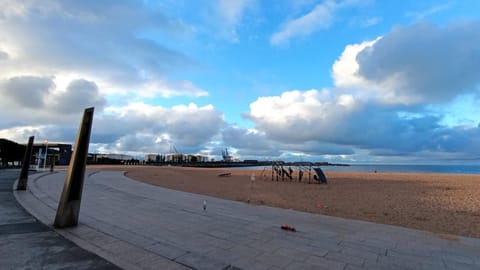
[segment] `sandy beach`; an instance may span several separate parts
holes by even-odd
[[[325,172],[329,181],[328,185],[313,184],[285,181],[272,181],[271,170],[258,171],[224,168],[220,169],[142,166],[89,166],[88,169],[115,170],[125,171],[128,177],[143,182],[168,188],[261,205],[265,205],[333,216],[355,219],[419,229],[438,234],[449,234],[480,238],[480,175],[425,174]],[[218,177],[223,173],[231,173],[226,177]],[[255,181],[250,180],[253,173]]]

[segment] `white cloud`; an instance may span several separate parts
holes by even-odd
[[[8,138],[17,142],[22,143],[27,141],[28,137],[33,136],[31,135],[35,136],[35,140],[44,140],[48,138],[45,135],[42,131],[47,128],[49,127],[45,126],[37,125],[35,126],[22,126],[7,128],[0,129],[0,138]]]
[[[289,21],[285,23],[281,30],[273,34],[270,39],[270,43],[274,45],[280,45],[288,42],[291,38],[299,36],[305,36],[310,34],[321,29],[328,28],[331,24],[334,18],[334,13],[338,5],[334,0],[327,0],[322,3],[315,6],[311,11],[304,15],[298,18]]]
[[[382,21],[382,18],[380,17],[370,17],[372,18],[365,19],[359,22],[358,21],[359,26],[366,28],[369,27],[376,25]]]
[[[337,61],[335,61],[332,68],[332,76],[334,80],[335,86],[341,88],[361,88],[365,89],[371,87],[368,81],[361,77],[358,73],[359,69],[359,65],[356,58],[359,53],[362,52],[365,48],[373,46],[380,38],[378,38],[372,41],[365,41],[359,44],[353,44],[347,45]]]
[[[446,4],[436,5],[429,8],[429,9],[418,12],[413,11],[407,12],[406,16],[416,18],[414,19],[418,21],[426,19],[425,18],[444,11],[449,9],[452,5],[452,3],[444,3]]]
[[[231,25],[235,25],[241,20],[243,13],[248,6],[249,5],[254,1],[250,0],[218,0],[218,7],[219,11],[224,19],[225,19],[226,23]]]
[[[216,10],[218,14],[219,18],[219,26],[223,29],[222,34],[233,42],[238,42],[239,38],[238,39],[237,28],[241,22],[245,12],[254,2],[254,0],[217,0],[216,5]]]
[[[208,96],[209,92],[205,90],[198,87],[191,82],[186,80],[180,81],[168,80],[170,81],[154,80],[147,82],[137,93],[141,96],[151,98],[157,96],[168,98],[176,96],[186,96],[195,97]]]
[[[292,38],[308,36],[323,29],[328,29],[335,21],[339,11],[349,8],[356,7],[360,7],[369,3],[371,0],[324,0],[323,2],[315,5],[307,12],[295,18],[289,20],[283,24],[280,30],[271,35],[270,42],[273,45],[280,45],[287,44]],[[290,5],[294,13],[295,11],[303,9],[308,6],[311,6],[312,1],[296,1]],[[362,26],[369,26],[377,23],[379,19],[377,18],[372,18],[367,21],[362,21]],[[353,18],[354,21],[358,19]]]
[[[276,150],[282,153],[295,153],[315,156],[331,154],[355,157],[356,153],[368,151],[370,158],[378,157],[391,159],[391,157],[411,157],[417,155],[425,160],[431,159],[438,153],[438,160],[459,159],[473,159],[478,158],[478,141],[480,130],[480,126],[447,126],[441,125],[441,117],[428,113],[428,109],[424,109],[417,107],[412,109],[415,113],[399,114],[399,106],[384,105],[374,100],[359,100],[354,96],[343,93],[338,89],[326,90],[290,91],[282,93],[280,96],[260,97],[250,105],[248,116],[255,124],[256,133],[243,132],[243,136],[254,137],[256,142],[261,142],[264,150]],[[249,144],[240,140],[225,140],[240,148],[239,143],[245,153],[259,153],[258,146]],[[408,110],[409,106],[402,109]]]
[[[331,130],[336,128],[341,124],[341,120],[348,114],[356,110],[357,105],[353,97],[349,95],[334,96],[330,90],[311,90],[303,92],[296,90],[282,93],[282,96],[266,97],[260,97],[250,105],[250,110],[248,117],[255,122],[257,129],[266,134],[268,138],[286,142],[302,142],[316,140],[320,134],[327,134],[324,129],[327,127]]]

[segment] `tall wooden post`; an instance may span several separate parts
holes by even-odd
[[[76,139],[73,155],[71,160],[56,214],[54,225],[55,227],[60,228],[75,226],[79,223],[78,222],[84,180],[85,170],[93,118],[94,108],[92,107],[84,110],[83,116]]]
[[[22,168],[20,176],[17,183],[17,190],[26,190],[27,186],[28,178],[28,172],[33,148],[34,136],[30,136],[28,142],[24,156],[22,164]]]

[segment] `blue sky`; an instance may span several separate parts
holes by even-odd
[[[221,150],[227,147],[240,159],[278,159],[298,161],[313,160],[353,163],[480,163],[479,83],[480,75],[480,2],[475,0],[451,1],[299,0],[126,1],[20,1],[0,0],[0,74],[0,104],[3,116],[0,120],[0,137],[22,141],[35,134],[37,140],[73,142],[82,109],[93,105],[96,109],[90,152],[120,153],[138,156],[148,153],[167,153],[173,145],[182,152],[204,154],[219,160]]]

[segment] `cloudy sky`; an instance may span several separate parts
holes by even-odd
[[[43,0],[0,0],[0,137],[24,143],[31,134],[39,141],[74,142],[83,109],[94,105],[95,113],[90,152],[131,154],[142,157],[144,153],[168,153],[173,146],[181,152],[206,154],[218,160],[222,149],[227,148],[239,159],[277,159],[297,161],[311,160],[353,163],[480,163],[480,0],[381,1],[377,0],[158,0],[93,0],[77,1]]]

